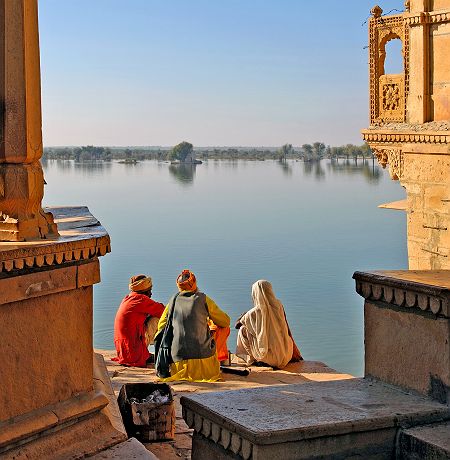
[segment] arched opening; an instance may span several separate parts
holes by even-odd
[[[384,55],[383,70],[382,74],[388,75],[399,74],[403,73],[404,71],[403,45],[401,39],[396,36],[387,41],[384,46]]]

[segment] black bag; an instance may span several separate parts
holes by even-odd
[[[156,375],[161,378],[165,378],[170,377],[170,366],[173,362],[171,353],[171,349],[173,338],[173,326],[172,322],[175,305],[176,300],[179,294],[178,292],[174,297],[168,315],[167,322],[165,328],[158,333],[155,338],[155,350],[156,360],[155,365]]]

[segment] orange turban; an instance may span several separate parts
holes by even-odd
[[[179,290],[182,291],[188,291],[193,292],[197,291],[196,277],[195,276],[190,270],[183,270],[181,274],[177,277],[177,285]]]
[[[130,278],[129,287],[130,291],[138,292],[142,292],[149,291],[152,287],[152,280],[151,278],[146,276],[147,275],[138,275]]]

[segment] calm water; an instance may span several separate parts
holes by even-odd
[[[325,161],[315,165],[291,162],[284,166],[275,161],[253,162],[210,161],[191,169],[150,161],[134,165],[99,163],[76,164],[70,161],[50,161],[43,165],[47,183],[45,205],[86,205],[110,232],[113,253],[101,258],[102,284],[95,286],[94,329],[94,346],[100,348],[113,348],[113,325],[116,308],[127,291],[128,278],[133,274],[148,273],[153,277],[155,299],[164,302],[174,293],[176,276],[184,268],[190,268],[196,273],[200,288],[209,294],[233,319],[251,306],[250,287],[259,278],[269,279],[284,305],[293,333],[305,358],[323,361],[337,369],[359,375],[363,372],[363,301],[355,292],[352,275],[355,270],[376,269],[402,269],[407,267],[406,244],[406,220],[403,212],[377,209],[378,204],[404,198],[404,192],[398,182],[391,181],[387,173],[376,166],[340,160],[338,165]],[[229,344],[234,352],[236,335],[233,329]]]

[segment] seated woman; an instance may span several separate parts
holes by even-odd
[[[155,340],[158,351],[156,366],[157,374],[164,381],[182,380],[204,382],[213,382],[221,379],[220,366],[220,360],[228,359],[228,350],[226,344],[226,340],[230,332],[230,317],[220,309],[212,299],[198,290],[195,276],[190,270],[184,270],[177,278],[178,293],[171,299],[166,307],[158,325],[158,332]]]
[[[302,359],[300,352],[293,339],[289,328],[282,303],[275,296],[271,283],[265,280],[259,280],[252,285],[252,295],[254,307],[238,319],[235,327],[239,329],[238,333],[236,355],[244,356],[248,364],[259,362],[278,368],[284,368],[290,361],[298,361]]]
[[[144,275],[138,275],[130,278],[129,288],[131,292],[124,298],[116,314],[114,326],[114,341],[117,354],[117,358],[112,359],[126,366],[144,367],[153,360],[147,348],[151,341],[149,337],[153,338],[156,331],[157,323],[164,310],[164,305],[151,299],[152,291],[152,282],[151,278]]]

